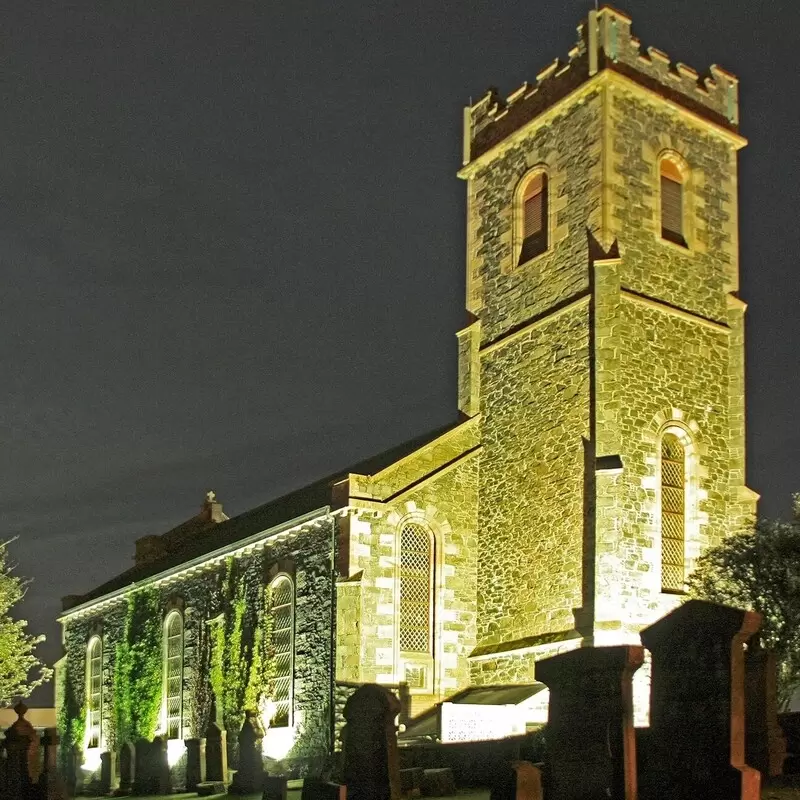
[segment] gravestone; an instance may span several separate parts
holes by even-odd
[[[545,739],[549,777],[547,800],[634,800],[637,795],[636,749],[633,719],[632,684],[633,673],[643,664],[644,652],[642,646],[613,646],[572,650],[537,662],[535,668],[535,678],[549,686],[549,713]]]
[[[196,790],[197,785],[205,781],[206,766],[205,739],[192,738],[185,741],[187,755],[186,762],[186,791],[191,792]]]
[[[263,779],[263,787],[262,800],[287,800],[288,780],[285,776],[273,776],[265,775]]]
[[[9,797],[24,797],[38,778],[39,740],[34,728],[24,717],[28,707],[20,701],[14,708],[19,718],[5,731],[6,763],[6,784]]]
[[[238,737],[239,751],[239,767],[234,776],[229,793],[234,794],[249,794],[262,790],[263,766],[262,743],[264,733],[256,713],[251,711],[247,711],[243,725]]]
[[[357,689],[347,700],[343,713],[346,723],[343,733],[343,774],[349,800],[399,800],[400,792],[399,767],[395,718],[400,710],[400,703],[396,696],[384,687],[374,684],[366,684]]]
[[[516,787],[515,800],[543,800],[542,777],[541,769],[530,762],[526,761],[517,761],[512,764],[516,774]]]
[[[208,726],[205,737],[206,743],[206,771],[205,782],[212,783],[226,783],[228,779],[227,748],[227,742],[226,731],[213,720]]]
[[[167,742],[160,737],[156,737],[151,743],[143,739],[137,741],[135,745],[135,757],[136,767],[133,785],[134,794],[148,795],[155,794],[168,794],[171,790],[170,773],[167,756]]]
[[[347,788],[345,785],[317,779],[306,778],[303,782],[301,794],[301,800],[347,800],[348,796]]]
[[[68,796],[66,785],[58,771],[58,749],[59,739],[56,728],[47,728],[41,738],[41,744],[43,752],[42,769],[39,779],[39,800],[67,800]]]
[[[760,796],[760,773],[745,763],[745,673],[744,644],[760,627],[761,619],[759,614],[697,600],[690,600],[641,632],[642,641],[652,655],[650,726],[647,766],[640,774],[643,800],[694,800],[705,797],[735,798],[739,800],[757,800]]]
[[[120,768],[120,784],[119,788],[120,794],[126,794],[130,792],[133,787],[135,774],[135,748],[132,742],[125,742],[121,745],[119,758]]]
[[[762,648],[758,639],[754,636],[754,641],[750,642],[745,654],[746,742],[746,763],[759,770],[763,780],[783,774],[783,764],[787,751],[786,740],[778,721],[777,676],[777,664],[774,654]]]
[[[110,793],[112,788],[112,753],[107,751],[100,754],[101,765],[100,774],[100,781],[98,790],[101,795],[105,795]]]

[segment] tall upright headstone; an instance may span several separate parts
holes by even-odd
[[[56,728],[47,728],[41,738],[41,744],[43,752],[42,763],[42,768],[38,784],[40,800],[67,800],[68,796],[66,785],[58,771],[58,750],[59,738]]]
[[[120,763],[120,793],[123,794],[129,793],[133,787],[136,762],[134,745],[130,742],[125,741],[121,746],[119,759]]]
[[[225,729],[212,719],[206,730],[206,773],[205,782],[227,783],[228,779],[227,748],[227,737]]]
[[[745,758],[745,667],[744,644],[761,626],[760,614],[697,600],[690,600],[643,631],[640,637],[652,655],[650,731],[646,774],[641,775],[643,800],[695,800],[702,797],[721,797],[742,800],[758,800],[760,793],[760,773],[747,764]]]
[[[234,776],[229,793],[245,795],[263,790],[263,765],[262,744],[264,733],[256,713],[248,710],[238,738],[239,750],[239,767]]]
[[[185,739],[185,744],[187,753],[186,768],[186,791],[195,791],[198,784],[202,783],[205,779],[206,773],[206,744],[205,739],[195,738]]]
[[[401,708],[398,698],[386,688],[375,684],[366,684],[355,691],[347,700],[343,713],[346,723],[343,733],[343,776],[347,791],[348,800],[399,800],[400,794],[399,764],[397,748],[397,737],[395,720]]]
[[[536,679],[546,684],[550,690],[548,723],[546,736],[547,760],[550,780],[547,795],[549,800],[633,800],[637,797],[636,748],[633,720],[632,684],[633,673],[643,664],[644,652],[642,646],[615,646],[572,650],[538,662],[535,668]]]
[[[39,738],[30,722],[25,717],[27,706],[20,701],[13,709],[17,714],[17,720],[5,731],[5,740],[7,757],[6,764],[6,779],[9,793],[9,797],[24,797],[33,783],[38,779],[39,767]]]
[[[745,654],[746,738],[746,762],[760,771],[763,779],[781,775],[787,750],[785,737],[778,721],[777,676],[777,664],[774,654],[762,647],[755,636],[755,641],[751,643]]]

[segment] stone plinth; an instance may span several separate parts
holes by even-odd
[[[643,649],[639,646],[618,646],[574,650],[537,662],[536,677],[550,688],[549,717],[546,737],[547,761],[550,778],[547,795],[549,800],[634,800],[637,791],[636,768],[636,751],[633,722],[632,691],[632,675],[643,663]]]

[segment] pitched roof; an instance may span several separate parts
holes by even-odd
[[[349,474],[373,475],[442,435],[461,423],[463,419],[458,419],[449,424],[408,441],[308,485],[234,517],[212,524],[194,517],[165,534],[170,535],[177,531],[186,532],[196,529],[196,536],[189,538],[183,547],[160,558],[136,565],[83,595],[73,595],[63,598],[62,603],[64,611],[141,581],[189,561],[331,504],[331,487]]]

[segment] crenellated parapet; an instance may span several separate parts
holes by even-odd
[[[479,156],[603,71],[610,71],[623,76],[700,116],[729,130],[737,131],[739,122],[738,101],[738,79],[731,73],[713,64],[705,75],[680,62],[673,63],[667,54],[652,46],[643,48],[639,39],[632,34],[630,17],[608,5],[597,11],[589,12],[588,18],[577,26],[578,40],[565,61],[556,59],[537,74],[534,83],[526,82],[504,99],[496,89],[491,89],[475,103],[465,109],[464,165]]]

